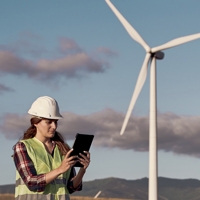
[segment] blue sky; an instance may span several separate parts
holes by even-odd
[[[149,99],[149,75],[137,101],[126,130],[123,136],[119,135],[120,131],[145,54],[144,49],[130,37],[106,3],[102,0],[96,1],[92,0],[78,1],[63,0],[55,1],[44,0],[26,1],[19,0],[1,2],[0,13],[0,94],[1,98],[0,111],[0,148],[1,152],[0,159],[0,185],[14,183],[15,179],[15,168],[11,157],[12,153],[12,147],[18,140],[29,126],[29,118],[27,111],[32,103],[37,97],[47,95],[54,97],[59,103],[61,112],[65,118],[59,121],[59,130],[64,136],[67,142],[72,145],[76,132],[94,134],[95,138],[91,150],[92,162],[84,178],[85,181],[110,177],[116,177],[128,179],[136,179],[148,177],[148,127]],[[200,179],[199,169],[200,165],[200,103],[200,86],[199,82],[200,66],[200,40],[196,40],[189,43],[166,50],[164,60],[157,62],[157,96],[158,118],[158,175],[171,178],[193,178]],[[122,14],[139,33],[150,47],[157,46],[176,38],[200,32],[199,10],[200,1],[152,1],[148,2],[129,0],[124,1],[112,0],[112,2]]]

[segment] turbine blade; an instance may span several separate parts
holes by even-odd
[[[131,37],[140,44],[141,44],[143,48],[144,48],[146,52],[150,52],[150,48],[139,34],[129,23],[121,14],[116,8],[110,1],[111,0],[105,0],[108,5],[117,17],[124,27]]]
[[[193,40],[199,39],[200,37],[200,33],[196,33],[198,34],[188,35],[190,36],[184,36],[170,41],[164,44],[157,47],[152,48],[151,51],[152,53],[166,49],[171,48],[175,46],[176,46],[189,42]]]
[[[144,60],[143,64],[138,77],[134,91],[132,97],[128,110],[123,123],[120,134],[121,136],[124,132],[128,122],[133,109],[137,99],[144,84],[147,76],[148,67],[148,63],[151,55],[150,53],[147,53]]]

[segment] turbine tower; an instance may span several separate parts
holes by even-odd
[[[152,48],[151,49],[148,45],[139,34],[129,23],[109,0],[105,0],[108,5],[117,17],[124,27],[130,36],[144,48],[146,52],[146,55],[137,80],[131,101],[130,102],[123,124],[121,130],[120,134],[121,136],[124,132],[137,99],[144,84],[146,80],[148,69],[149,61],[151,65],[150,68],[150,101],[149,124],[149,189],[148,200],[158,200],[157,183],[158,170],[157,161],[157,119],[156,86],[156,59],[164,59],[164,53],[160,51],[170,48],[195,40],[200,38],[200,33],[195,34],[174,39],[162,45]]]

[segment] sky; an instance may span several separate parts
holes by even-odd
[[[76,133],[93,134],[95,135],[91,150],[91,163],[84,177],[84,181],[114,177],[132,180],[148,177],[149,147],[149,74],[135,106],[124,134],[120,136],[121,128],[145,54],[143,47],[131,38],[108,6],[104,0],[87,0],[83,1],[71,0],[43,0],[27,1],[23,0],[13,1],[1,1],[0,12],[0,122],[0,170],[0,185],[15,183],[15,167],[11,156],[13,152],[12,147],[18,141],[30,124],[27,112],[34,100],[41,96],[51,96],[57,100],[64,119],[58,121],[58,131],[62,133],[67,143],[72,146]],[[199,54],[200,39],[170,49],[164,50],[165,58],[157,61],[157,104],[158,148],[158,176],[181,179],[192,178],[200,180],[200,88],[200,58]],[[150,47],[158,46],[176,38],[197,33],[200,33],[200,4],[198,0],[190,1],[186,0],[178,1],[160,1],[112,0],[112,2],[121,13],[137,31]]]

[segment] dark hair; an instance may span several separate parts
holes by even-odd
[[[31,125],[26,131],[25,131],[23,136],[22,139],[23,140],[29,139],[35,137],[37,130],[35,126],[34,125],[34,124],[38,124],[42,119],[43,118],[33,117],[30,119]],[[62,155],[66,155],[67,153],[70,149],[70,147],[64,142],[64,138],[63,137],[60,133],[56,131],[54,137],[52,139],[57,145],[59,150]]]

